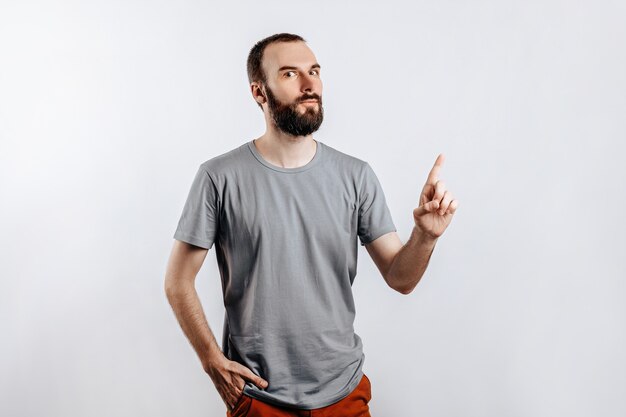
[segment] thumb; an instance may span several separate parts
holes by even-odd
[[[436,211],[439,207],[439,202],[434,200],[418,207],[413,211],[414,217],[418,217],[431,212]]]
[[[250,370],[247,371],[249,371],[247,376],[249,380],[255,384],[258,388],[265,389],[269,385],[267,381],[259,376],[255,374]]]

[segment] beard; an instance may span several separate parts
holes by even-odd
[[[306,136],[318,130],[323,120],[323,110],[321,97],[316,94],[306,94],[294,103],[285,104],[276,99],[270,88],[266,84],[266,92],[270,114],[277,128],[287,134],[294,136]],[[302,100],[318,99],[317,109],[313,106],[306,106],[305,113],[300,113],[296,108]]]

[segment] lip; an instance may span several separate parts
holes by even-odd
[[[305,100],[307,101],[303,101],[300,103],[318,103],[318,100]]]

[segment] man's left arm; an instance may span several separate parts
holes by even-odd
[[[429,174],[420,197],[420,205],[412,211],[415,224],[410,237],[404,245],[396,232],[390,232],[365,245],[368,252],[389,286],[402,294],[409,294],[419,282],[427,267],[437,241],[449,225],[458,206],[458,200],[454,199],[451,193],[445,189],[445,184],[437,177],[444,159],[444,154],[440,154]]]

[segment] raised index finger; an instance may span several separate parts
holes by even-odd
[[[444,154],[439,154],[430,172],[429,173],[426,183],[434,185],[437,182],[439,173],[444,161]]]

